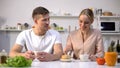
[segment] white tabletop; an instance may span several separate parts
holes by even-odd
[[[99,65],[95,62],[90,62],[92,61],[88,62],[82,62],[79,60],[73,60],[75,61],[68,62],[58,61],[44,62],[34,61],[31,66],[31,68],[120,68],[120,63],[116,63],[116,65],[114,66],[107,66],[106,64],[104,65]]]

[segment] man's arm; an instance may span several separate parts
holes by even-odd
[[[33,52],[31,51],[27,51],[24,53],[21,52],[23,48],[24,47],[18,44],[15,44],[11,50],[9,54],[10,57],[21,56],[23,56],[28,59],[32,59],[32,61],[35,57]]]
[[[24,54],[22,53],[21,52],[23,47],[18,44],[15,44],[10,51],[9,56],[11,57],[18,56],[22,56]]]
[[[53,48],[53,52],[54,50],[53,54],[48,53],[44,52],[38,52],[37,55],[38,60],[43,61],[50,61],[59,60],[60,59],[62,54],[63,54],[62,44],[58,43],[60,44],[55,44]]]
[[[55,44],[54,47],[53,58],[54,56],[53,60],[57,60],[60,59],[63,53],[63,51],[62,44],[58,43],[60,44]]]

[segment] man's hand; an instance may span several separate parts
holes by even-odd
[[[23,55],[25,58],[34,60],[35,58],[35,56],[33,52],[31,51],[26,51]]]
[[[36,57],[37,57],[38,60],[43,61],[50,61],[54,59],[54,55],[52,54],[51,54],[44,52],[38,52]]]

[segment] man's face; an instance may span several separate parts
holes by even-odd
[[[36,18],[36,21],[35,21],[38,28],[39,29],[43,31],[47,31],[49,28],[50,18],[49,14],[45,14],[47,15],[37,15],[39,16],[37,20]]]

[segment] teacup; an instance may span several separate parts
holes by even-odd
[[[91,61],[89,59],[89,55],[87,54],[81,54],[79,55],[80,61]]]
[[[37,56],[37,53],[40,51],[33,51],[35,56]]]

